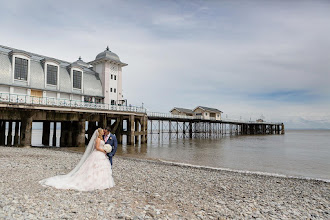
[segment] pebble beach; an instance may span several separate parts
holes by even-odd
[[[54,188],[41,186],[38,182],[42,179],[61,174],[65,174],[72,170],[81,158],[82,153],[57,150],[53,149],[31,148],[0,147],[0,219],[330,219],[330,183],[324,181],[282,177],[194,167],[184,165],[165,163],[161,161],[136,159],[116,156],[114,157],[113,176],[116,184],[114,188],[100,191],[82,192],[71,190],[59,190]]]

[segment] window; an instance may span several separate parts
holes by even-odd
[[[116,74],[114,77],[114,80],[116,80]]]
[[[112,88],[110,88],[110,92],[112,92]]]
[[[27,80],[28,70],[28,60],[16,57],[15,58],[15,71],[14,75],[15,79],[22,80]]]
[[[73,70],[73,88],[80,89],[81,89],[81,88],[82,72],[80,71]]]
[[[47,68],[47,84],[56,85],[57,85],[57,79],[58,67],[53,65],[49,65],[48,63]]]
[[[95,103],[102,103],[102,101],[103,103],[102,98],[95,98]]]
[[[84,102],[88,102],[92,103],[93,102],[93,98],[90,96],[84,96]]]
[[[116,88],[114,88],[114,93],[116,93]]]
[[[113,74],[111,74],[111,79],[113,79]]]
[[[205,113],[206,117],[208,114],[209,113]]]
[[[115,105],[115,100],[111,100],[111,105]]]

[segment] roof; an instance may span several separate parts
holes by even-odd
[[[213,108],[206,107],[202,106],[197,106],[194,110],[194,111],[199,108],[205,111],[217,113],[223,113],[223,112],[217,109]]]
[[[193,111],[191,109],[187,109],[183,108],[174,107],[170,112],[174,110],[176,110],[183,113],[193,114]]]
[[[98,73],[89,68],[88,69],[89,65],[80,59],[72,63],[57,59],[12,48],[0,45],[0,84],[17,86],[21,87],[44,90],[49,91],[69,93],[74,93],[84,95],[103,97],[102,86]],[[12,79],[12,67],[10,55],[12,52],[17,53],[24,53],[30,57],[30,70],[31,74],[30,79],[30,85],[28,86],[26,82],[22,82],[18,81],[13,84]],[[59,89],[53,86],[45,85],[45,76],[43,64],[45,60],[49,60],[54,61],[59,64]],[[83,93],[72,91],[70,74],[68,68],[71,66],[78,66],[84,71],[83,84]]]
[[[89,62],[89,64],[95,64],[99,62],[105,61],[109,61],[121,66],[127,66],[127,64],[120,61],[120,59],[118,55],[109,50],[109,47],[107,47],[105,51],[102,52],[97,55],[94,61]]]

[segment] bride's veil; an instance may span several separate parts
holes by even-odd
[[[97,129],[95,131],[89,142],[83,155],[79,162],[74,169],[67,174],[65,175],[60,175],[52,177],[39,181],[42,185],[46,185],[53,186],[56,188],[66,188],[70,183],[70,177],[72,177],[80,168],[84,163],[89,156],[93,151],[94,149],[95,141],[99,134]]]
[[[94,149],[95,141],[98,136],[99,135],[98,130],[95,130],[89,142],[83,155],[81,159],[75,168],[69,173],[67,175],[71,176],[79,170],[79,169],[86,160],[90,154],[91,154]]]

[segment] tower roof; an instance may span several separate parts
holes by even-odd
[[[98,63],[100,61],[109,61],[122,66],[126,66],[128,64],[121,62],[119,56],[108,49],[110,48],[108,46],[105,51],[102,52],[97,55],[94,61],[89,62],[89,64]]]

